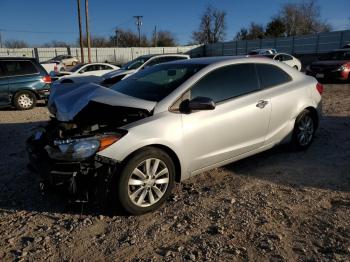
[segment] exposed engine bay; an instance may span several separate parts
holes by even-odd
[[[84,202],[93,200],[104,201],[107,197],[110,190],[111,181],[120,164],[113,160],[96,154],[126,136],[128,132],[121,127],[152,115],[152,111],[142,108],[133,107],[135,99],[113,91],[108,91],[108,97],[104,88],[93,84],[92,88],[83,87],[78,90],[69,90],[50,98],[49,106],[50,112],[54,115],[46,125],[38,127],[27,141],[27,149],[31,167],[36,173],[40,174],[42,187],[60,187],[67,191],[72,198]],[[71,99],[79,93],[81,110],[77,110],[78,107],[71,106]],[[60,120],[61,118],[69,121]]]

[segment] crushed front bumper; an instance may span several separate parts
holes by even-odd
[[[105,202],[107,199],[111,188],[111,181],[118,168],[118,163],[113,160],[95,155],[92,157],[83,161],[63,161],[50,158],[45,148],[45,143],[44,139],[37,139],[33,136],[27,140],[27,144],[26,146],[30,165],[32,170],[40,176],[41,180],[41,184],[45,186],[45,188],[60,189],[66,193],[68,193],[70,200],[84,202]]]

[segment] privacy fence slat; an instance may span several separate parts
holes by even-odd
[[[243,40],[209,44],[205,46],[205,56],[209,56],[246,55],[250,50],[262,48],[275,48],[279,52],[283,52],[295,54],[316,54],[328,52],[332,50],[340,48],[350,42],[350,30],[345,30],[341,31],[338,31],[309,35],[290,37],[268,38],[253,40]]]
[[[204,47],[200,45],[193,45],[191,46],[165,47],[152,47],[140,48],[136,47],[124,48],[91,48],[91,54],[92,62],[111,62],[123,64],[141,55],[156,54],[181,53],[189,54],[192,57],[196,57],[203,56],[203,51]],[[48,60],[58,55],[69,54],[76,57],[81,61],[81,57],[80,48],[72,47],[64,48],[22,48],[16,49],[0,48],[0,57],[32,57],[36,58],[41,62]],[[88,52],[87,48],[84,48],[84,61],[88,61]]]

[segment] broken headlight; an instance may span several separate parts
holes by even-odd
[[[60,160],[77,161],[81,160],[86,159],[92,156],[97,152],[102,150],[108,147],[117,141],[122,136],[114,135],[108,135],[106,136],[90,138],[78,139],[56,140],[54,143],[56,145],[55,147],[47,146],[45,148],[48,153],[50,158]]]

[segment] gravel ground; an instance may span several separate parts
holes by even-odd
[[[113,260],[118,261],[286,261],[350,261],[350,85],[325,85],[323,105],[325,115],[313,145],[305,152],[292,152],[283,146],[221,168],[202,174],[176,186],[175,192],[160,210],[139,217],[109,216],[95,209],[82,206],[70,207],[57,195],[42,195],[39,190],[36,177],[27,170],[24,142],[32,127],[48,119],[49,115],[45,107],[41,106],[29,111],[0,110],[1,162],[0,160],[0,261],[70,260],[81,261]]]

